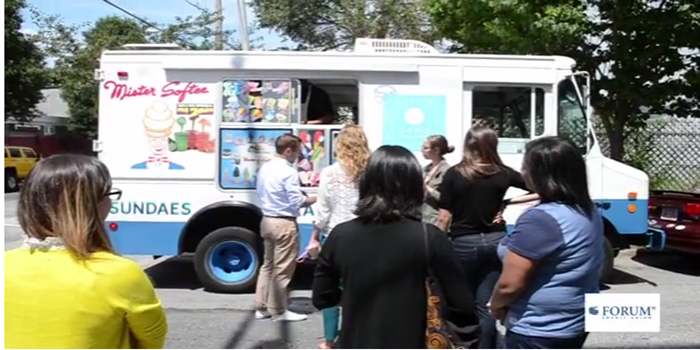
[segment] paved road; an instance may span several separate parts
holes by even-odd
[[[253,295],[223,295],[204,292],[197,282],[192,264],[187,257],[155,261],[150,257],[131,257],[144,267],[155,282],[159,294],[167,310],[170,327],[166,348],[280,348],[280,339],[291,339],[295,348],[314,348],[320,340],[322,326],[320,313],[312,313],[308,321],[289,325],[286,329],[282,324],[269,321],[257,321],[253,319]],[[700,339],[691,334],[697,334],[700,309],[696,304],[700,298],[700,266],[698,259],[680,258],[664,253],[626,251],[616,260],[618,271],[615,281],[606,292],[661,293],[662,324],[660,333],[598,333],[590,335],[585,348],[700,348]],[[5,250],[19,247],[21,231],[15,218],[16,194],[5,195]],[[293,307],[300,311],[313,312],[309,297],[309,270],[304,270],[294,283],[297,290],[293,294]]]

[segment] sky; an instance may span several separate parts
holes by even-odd
[[[94,22],[101,17],[113,15],[129,17],[117,9],[101,0],[28,0],[28,5],[48,14],[59,14],[68,23],[77,24],[87,22]],[[163,23],[172,23],[176,16],[185,17],[189,15],[197,15],[199,11],[183,0],[111,0],[109,1],[140,17],[145,18],[150,22]],[[223,0],[223,9],[225,18],[224,29],[238,29],[238,21],[237,0]],[[290,45],[282,42],[282,37],[276,33],[265,30],[256,32],[255,37],[262,37],[262,43],[265,49],[272,49]],[[31,21],[31,15],[27,9],[23,13],[24,20],[23,31],[29,33],[33,32],[36,28]],[[206,8],[213,9],[215,0],[189,0]],[[251,24],[256,20],[252,10],[248,6],[247,21]]]

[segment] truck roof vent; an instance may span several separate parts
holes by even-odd
[[[439,54],[438,50],[432,46],[422,42],[414,40],[390,39],[356,38],[355,43],[354,52],[361,53],[393,53],[416,54]]]
[[[121,47],[128,50],[182,50],[184,49],[175,43],[166,43],[162,44],[126,44]]]

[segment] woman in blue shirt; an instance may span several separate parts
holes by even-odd
[[[505,322],[506,330],[506,347],[510,349],[539,349],[581,348],[586,340],[584,304],[585,293],[599,293],[599,281],[604,254],[603,220],[589,196],[585,161],[576,148],[567,141],[557,137],[545,137],[528,143],[524,157],[522,172],[527,185],[541,197],[541,203],[525,211],[517,220],[512,234],[503,239],[499,247],[499,256],[503,262],[503,270],[495,288],[489,308],[494,317]]]

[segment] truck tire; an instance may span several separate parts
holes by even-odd
[[[6,170],[5,173],[5,192],[7,193],[16,192],[19,188],[19,181],[17,177],[16,172],[12,170]]]
[[[609,282],[611,279],[614,272],[614,260],[616,256],[616,252],[613,248],[611,243],[609,239],[605,238],[605,246],[604,244],[605,254],[601,274],[601,283]]]
[[[213,231],[204,237],[197,246],[194,259],[194,266],[199,279],[206,291],[221,293],[242,293],[251,291],[256,284],[258,272],[262,262],[259,246],[260,238],[253,231],[240,227],[224,227]]]

